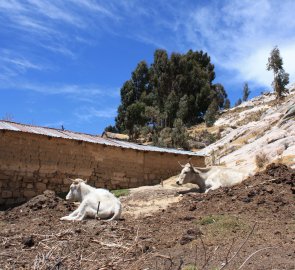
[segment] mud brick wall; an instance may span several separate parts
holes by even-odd
[[[21,132],[2,130],[0,133],[0,206],[13,204],[22,202],[41,193],[47,189],[53,190],[58,193],[68,191],[69,185],[67,178],[78,178],[88,179],[90,184],[97,187],[102,187],[110,189],[129,188],[160,183],[161,180],[177,174],[181,171],[178,162],[185,163],[190,156],[177,154],[146,151],[141,151],[97,144],[81,141],[60,138],[56,138],[43,135]],[[205,161],[203,157],[191,156],[194,165],[199,166],[205,166]]]

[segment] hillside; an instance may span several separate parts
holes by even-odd
[[[295,83],[289,88],[289,94],[279,103],[276,102],[274,93],[266,93],[243,103],[236,107],[222,112],[212,128],[208,128],[209,132],[218,133],[221,138],[198,152],[201,154],[209,155],[208,164],[220,164],[229,167],[246,168],[250,174],[265,167],[268,163],[277,161],[295,168],[295,124],[294,111],[292,116],[286,118],[286,113],[295,104]],[[196,127],[190,131],[193,133],[200,132],[201,127]]]
[[[133,190],[130,195],[121,199],[123,204],[122,220],[110,222],[98,220],[85,220],[81,222],[63,222],[58,219],[78,207],[65,201],[48,191],[13,209],[0,213],[0,269],[94,269],[167,270],[225,269],[245,269],[249,270],[286,269],[295,269],[294,239],[294,195],[295,171],[284,166],[271,164],[266,170],[246,180],[240,185],[230,188],[223,188],[204,194],[192,192],[180,196],[175,190],[161,186],[142,188],[137,192]]]
[[[294,161],[295,147],[295,133],[294,116],[286,119],[286,111],[295,104],[295,85],[282,103],[276,104],[273,94],[264,94],[227,111],[223,111],[218,120],[208,131],[215,134],[219,133],[221,139],[199,151],[209,155],[208,162],[246,169],[253,175],[234,187],[226,187],[205,193],[192,192],[193,183],[180,187],[176,185],[176,176],[166,180],[160,185],[132,189],[127,196],[121,197],[123,207],[122,218],[117,221],[107,222],[95,219],[78,222],[65,222],[58,219],[77,208],[77,204],[66,202],[52,191],[47,191],[20,206],[0,212],[0,269],[101,269],[160,270],[232,269],[262,270],[275,269],[295,269],[294,237],[295,233],[294,213],[295,175]],[[206,128],[201,125],[191,130],[192,133],[202,132]],[[266,164],[274,161],[290,165],[276,163]]]

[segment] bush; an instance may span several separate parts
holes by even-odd
[[[156,145],[162,147],[172,147],[172,139],[171,137],[172,129],[168,127],[161,130],[157,139]]]
[[[261,169],[262,168],[266,166],[269,162],[269,158],[267,156],[264,152],[260,152],[262,153],[257,154],[255,158],[255,162],[257,167]]]
[[[209,106],[205,114],[205,115],[204,119],[207,127],[209,127],[213,126],[215,121],[216,121],[216,118],[219,107],[218,108],[218,103],[216,99],[214,99]]]

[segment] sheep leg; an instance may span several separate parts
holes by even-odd
[[[71,218],[73,219],[71,220],[75,220],[80,221],[84,219],[84,218],[88,216],[92,216],[95,217],[96,211],[96,210],[91,207],[88,202],[89,201],[83,201],[80,205],[77,210],[78,210],[77,214]]]
[[[62,220],[74,220],[77,215],[79,214],[79,209],[76,209],[76,210],[67,216],[65,216],[59,219]]]
[[[84,219],[86,217],[91,217],[95,218],[96,216],[97,211],[94,209],[90,207],[86,207],[83,212],[82,210],[75,218],[75,220],[80,221]]]
[[[77,209],[67,216],[65,216],[59,219],[62,220],[76,220],[76,218],[80,213],[85,211],[86,204],[84,201],[84,203],[82,202]]]
[[[79,213],[79,208],[78,208],[70,214],[68,216],[70,217],[74,217],[78,215]]]

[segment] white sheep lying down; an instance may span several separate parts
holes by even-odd
[[[182,170],[176,182],[179,186],[188,183],[193,183],[198,185],[200,189],[200,192],[206,192],[217,189],[221,187],[230,187],[240,183],[248,176],[248,173],[243,171],[231,168],[216,166],[205,168],[194,167],[189,161],[186,165],[181,165],[183,169]]]
[[[95,188],[87,184],[84,180],[78,178],[76,179],[70,179],[72,182],[69,192],[66,197],[66,200],[77,201],[81,202],[78,208],[73,212],[67,216],[60,218],[60,220],[82,220],[86,218],[97,218],[106,219],[110,220],[119,219],[121,214],[122,209],[121,202],[112,193],[105,189],[99,188]]]

